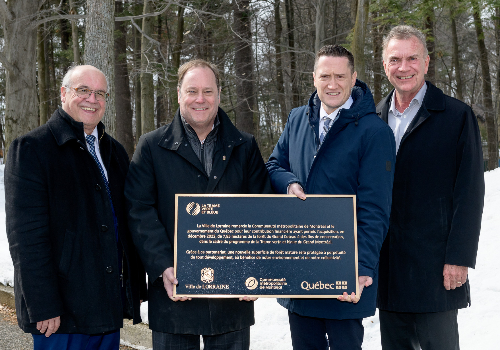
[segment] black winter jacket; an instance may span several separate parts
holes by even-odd
[[[470,302],[469,282],[454,290],[447,291],[443,284],[443,269],[445,264],[474,267],[476,258],[483,206],[484,183],[481,139],[476,119],[470,107],[460,101],[446,95],[438,88],[427,82],[427,90],[421,107],[403,137],[397,154],[389,232],[381,250],[378,301],[378,307],[383,310],[399,312],[441,312],[466,307]],[[377,113],[387,122],[390,99],[393,92],[378,104]]]
[[[140,322],[140,299],[141,287],[145,292],[145,273],[132,241],[127,225],[123,189],[129,162],[125,150],[119,143],[104,132],[104,125],[100,122],[98,129],[101,156],[107,170],[114,208],[118,219],[119,244],[123,249],[123,271],[126,294],[122,305],[119,257],[110,202],[101,174],[85,143],[83,124],[75,121],[61,109],[57,109],[46,124],[14,140],[9,150],[4,176],[5,182],[7,235],[14,267],[15,298],[18,322],[23,331],[39,334],[36,328],[36,322],[61,316],[61,325],[57,333],[72,333],[95,334],[118,330],[122,325],[124,316],[133,318],[135,323]]]
[[[263,160],[253,135],[238,131],[230,121],[227,115],[219,107],[218,114],[220,123],[213,158],[212,171],[208,177],[203,166],[191,147],[187,137],[178,110],[172,123],[142,136],[133,157],[127,177],[125,191],[129,207],[129,224],[137,247],[149,277],[149,325],[152,330],[171,333],[214,335],[242,329],[254,325],[253,302],[241,302],[237,299],[222,299],[194,298],[190,301],[174,302],[168,298],[160,276],[166,268],[173,267],[174,255],[175,194],[209,194],[213,193],[240,194],[260,194],[271,193],[271,186]]]

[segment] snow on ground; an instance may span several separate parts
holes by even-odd
[[[497,258],[500,245],[500,183],[500,169],[485,173],[486,193],[478,255],[476,268],[470,272],[472,307],[459,311],[459,322],[460,344],[462,350],[492,350],[500,348],[497,334],[500,323],[500,303],[497,298],[500,298],[500,284],[496,280],[500,273],[500,265]],[[277,304],[276,299],[262,298],[255,302],[255,315],[256,323],[251,329],[251,349],[257,350],[280,350],[291,349],[291,341],[286,310]],[[13,285],[13,268],[8,249],[5,226],[5,205],[3,179],[3,164],[0,168],[0,283],[4,284]],[[365,335],[363,346],[363,350],[381,350],[378,315],[364,319]],[[140,307],[143,318],[147,323],[147,302]]]

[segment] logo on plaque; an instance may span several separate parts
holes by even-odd
[[[257,288],[258,286],[258,282],[256,278],[254,277],[249,277],[245,282],[246,287],[250,290],[253,290]]]
[[[214,270],[211,268],[203,268],[201,271],[201,281],[205,283],[209,283],[213,282],[214,278]]]
[[[187,213],[193,216],[195,216],[199,214],[201,210],[200,205],[196,203],[192,202],[190,202],[186,207],[186,209]]]

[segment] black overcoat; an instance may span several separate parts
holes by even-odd
[[[381,251],[378,302],[378,307],[383,310],[401,312],[439,312],[466,307],[470,302],[469,282],[454,290],[447,291],[443,284],[443,268],[445,264],[475,267],[483,206],[484,183],[481,141],[476,118],[470,107],[460,101],[446,95],[438,88],[427,82],[427,90],[421,107],[403,137],[397,153],[389,231]],[[377,112],[387,123],[391,93],[377,105]]]
[[[145,290],[145,273],[132,241],[126,222],[126,207],[123,195],[123,189],[129,162],[124,148],[104,131],[104,126],[101,122],[98,127],[100,153],[107,171],[114,206],[118,221],[119,244],[123,247],[123,268],[126,302],[122,304],[119,257],[110,202],[101,174],[85,143],[83,124],[75,121],[59,108],[46,124],[15,140],[10,147],[4,175],[5,185],[7,234],[14,266],[15,298],[18,322],[25,332],[38,333],[35,323],[61,315],[61,325],[57,333],[72,333],[95,334],[118,330],[122,325],[124,316],[133,318],[134,322],[140,322],[140,292]]]
[[[132,160],[126,182],[125,193],[129,206],[129,225],[136,245],[149,277],[148,295],[149,303],[149,325],[152,330],[171,333],[214,335],[242,329],[254,325],[253,302],[241,302],[237,299],[194,298],[190,301],[174,302],[168,298],[162,279],[158,277],[169,267],[173,267],[174,249],[175,194],[210,194],[214,193],[241,194],[254,194],[271,193],[271,187],[266,168],[255,140],[252,135],[237,130],[220,107],[217,114],[220,122],[214,151],[212,172],[208,178],[203,166],[193,150],[188,140],[178,110],[172,123],[164,126],[141,137]]]

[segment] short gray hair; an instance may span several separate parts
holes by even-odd
[[[428,52],[426,44],[426,38],[424,34],[419,30],[411,26],[405,25],[400,25],[391,29],[391,30],[383,39],[383,52],[382,54],[384,62],[385,60],[386,50],[390,40],[394,39],[399,40],[408,40],[414,37],[421,42],[424,48],[424,57],[428,57]]]
[[[73,83],[72,78],[73,73],[78,69],[87,65],[72,65],[68,70],[64,76],[62,80],[61,86],[66,88],[66,89],[70,88]],[[106,80],[107,90],[109,87],[109,82],[107,77],[102,71],[95,67],[94,68],[101,72],[104,76]]]

